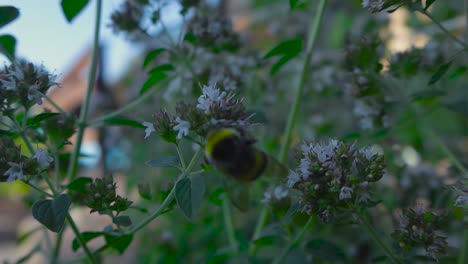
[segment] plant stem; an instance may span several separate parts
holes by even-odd
[[[129,234],[133,234],[144,227],[164,212],[174,199],[175,197],[175,188],[176,184],[174,184],[174,185],[170,192],[159,207],[156,210],[146,217],[140,222],[131,228],[125,233]],[[202,148],[195,153],[195,154],[185,170],[182,172],[178,179],[178,180],[184,177],[189,174],[190,170],[191,171],[198,160],[202,152]]]
[[[302,93],[305,85],[305,81],[309,72],[310,62],[320,26],[324,12],[326,3],[326,0],[320,0],[316,12],[312,17],[309,27],[309,31],[305,58],[302,71],[298,85],[296,89],[295,99],[289,113],[281,147],[278,160],[282,163],[284,163],[286,159],[286,154],[289,147],[291,135],[297,116],[298,111],[302,97]],[[267,207],[263,206],[261,210],[259,220],[255,229],[253,236],[254,239],[258,237],[267,221],[268,215]],[[255,251],[255,248],[250,251]]]
[[[468,48],[468,44],[459,39],[452,34],[439,22],[428,12],[425,9],[421,8],[423,9],[418,9],[418,11],[426,16],[434,23],[448,36],[454,41],[459,44],[466,49]]]
[[[467,260],[468,254],[468,229],[465,229],[463,233],[463,242],[460,255],[458,260],[458,264],[463,264],[467,263],[468,259]]]
[[[83,102],[78,123],[78,130],[75,147],[71,157],[67,175],[68,181],[72,180],[75,176],[77,172],[78,164],[78,160],[80,153],[81,144],[83,139],[84,131],[87,125],[87,120],[91,96],[93,90],[95,85],[96,73],[98,59],[99,41],[100,27],[102,0],[96,0],[96,17],[94,33],[94,37],[91,63],[87,88],[85,97],[83,100]]]
[[[48,197],[54,197],[53,195],[44,191],[33,184],[29,182],[23,181],[23,183],[27,184],[29,186],[40,193]]]
[[[230,206],[230,202],[226,194],[225,196],[222,205],[223,211],[223,215],[226,231],[227,236],[230,246],[234,253],[237,253],[237,242],[235,236],[234,228],[233,226],[231,210]]]
[[[325,8],[326,0],[320,0],[315,15],[312,16],[311,23],[309,27],[309,31],[305,58],[302,71],[298,85],[296,90],[295,99],[289,113],[287,123],[284,134],[283,141],[280,151],[279,158],[279,162],[284,162],[286,157],[287,152],[289,147],[291,135],[297,117],[297,113],[301,102],[303,89],[304,89],[306,79],[309,74],[310,64],[314,48],[320,27]]]
[[[74,222],[72,218],[68,212],[66,218],[66,219],[70,226],[74,232],[81,246],[85,252],[86,256],[87,256],[89,261],[94,264],[97,263],[98,263],[95,257],[92,252],[91,252],[87,246],[85,241],[82,236],[78,228]]]
[[[55,107],[57,111],[58,111],[62,114],[66,114],[66,112],[51,99],[51,98],[44,94],[44,97],[46,100],[47,101],[53,106]]]
[[[306,223],[301,230],[296,236],[293,240],[288,243],[287,247],[284,248],[281,252],[279,256],[280,257],[277,257],[273,263],[275,264],[279,264],[284,258],[292,247],[296,245],[302,238],[308,228],[312,222],[313,218],[314,217],[309,217],[308,221]]]
[[[63,234],[64,230],[62,230],[57,234],[56,239],[56,241],[54,249],[52,256],[51,264],[52,263],[54,264],[59,263],[58,261],[60,253],[61,244],[63,236]]]
[[[368,221],[367,221],[365,217],[355,210],[354,210],[363,227],[364,227],[374,242],[378,244],[380,247],[386,254],[391,260],[394,263],[402,263],[393,253],[379,237],[379,236]]]
[[[90,122],[89,123],[90,126],[97,126],[101,124],[104,120],[117,116],[130,110],[139,105],[144,101],[149,98],[155,93],[161,90],[165,85],[169,83],[169,81],[173,79],[169,77],[167,77],[167,78],[163,80],[158,84],[154,86],[148,90],[143,94],[137,98],[133,101],[127,104],[121,108],[95,119]]]

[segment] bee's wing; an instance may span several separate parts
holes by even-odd
[[[289,173],[287,168],[277,160],[273,157],[269,155],[267,155],[268,163],[263,175],[269,177],[277,177],[282,178],[282,179],[287,177]]]
[[[244,212],[248,210],[250,201],[250,187],[248,183],[240,182],[239,182],[235,180],[230,177],[223,177],[223,181],[225,186],[226,192],[233,205],[241,211]]]

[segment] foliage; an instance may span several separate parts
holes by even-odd
[[[460,10],[461,1],[379,0],[347,1],[251,1],[249,28],[241,28],[231,20],[230,1],[209,1],[127,0],[111,14],[111,28],[146,50],[134,71],[147,73],[143,79],[132,73],[129,90],[138,97],[117,108],[103,107],[88,117],[96,73],[101,0],[62,1],[60,6],[68,22],[74,22],[89,3],[96,3],[96,34],[88,91],[78,115],[66,112],[55,105],[56,111],[32,111],[46,99],[51,87],[59,85],[56,76],[39,65],[17,58],[15,52],[16,38],[12,35],[0,35],[0,51],[11,60],[0,72],[0,180],[4,185],[18,180],[30,186],[29,204],[34,218],[47,229],[57,233],[57,242],[46,255],[52,264],[63,260],[59,255],[64,230],[71,228],[75,237],[70,246],[74,250],[83,249],[78,261],[97,263],[113,249],[122,255],[134,240],[138,240],[137,260],[146,263],[208,262],[299,263],[358,263],[391,261],[395,263],[437,261],[467,263],[468,232],[458,232],[466,225],[468,198],[467,142],[466,43],[438,21],[448,18],[436,12],[441,9]],[[239,184],[252,206],[248,212],[236,211],[228,199],[230,192],[225,176],[203,158],[210,130],[233,127],[249,145],[255,144],[264,159],[289,168],[289,175],[280,178],[268,177],[268,170],[255,181]],[[441,30],[427,44],[396,52],[389,45],[391,38],[384,29],[389,27],[389,16],[402,10],[409,12],[415,21],[420,14]],[[99,127],[108,141],[117,126],[121,134],[106,151],[105,172],[96,179],[79,174],[79,161],[87,157],[80,148],[86,127]],[[79,230],[69,211],[78,206],[108,217],[109,225],[102,230]],[[20,10],[12,6],[0,6],[0,28],[20,17]],[[176,5],[180,23],[175,29],[166,24],[163,14]],[[127,194],[118,193],[118,182],[112,173],[126,174]],[[50,250],[37,245],[18,262],[25,261],[38,252]],[[96,249],[87,242],[103,237],[104,245]],[[278,161],[269,156],[280,150]],[[131,201],[125,195],[140,194]],[[70,146],[71,137],[76,134],[76,141]],[[258,160],[244,164],[261,164]]]

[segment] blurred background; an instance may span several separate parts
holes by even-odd
[[[391,173],[385,180],[385,188],[400,189],[406,201],[396,201],[399,196],[386,192],[381,195],[393,207],[417,199],[431,201],[438,186],[454,184],[455,178],[450,162],[433,153],[413,126],[407,124],[392,131],[392,136],[376,136],[366,130],[369,114],[359,115],[358,103],[342,99],[350,88],[349,69],[346,65],[346,55],[352,52],[349,43],[366,36],[381,41],[380,51],[369,46],[369,53],[379,53],[378,59],[385,69],[392,71],[391,63],[398,61],[398,54],[421,48],[428,60],[443,62],[457,51],[457,45],[446,39],[438,27],[426,17],[401,8],[392,13],[371,13],[362,7],[360,1],[329,1],[312,62],[312,69],[294,138],[293,148],[303,140],[311,140],[327,136],[352,139],[359,133],[359,139],[370,144],[388,144]],[[4,1],[1,5],[12,5],[20,9],[20,18],[0,32],[13,34],[17,39],[17,57],[40,63],[59,76],[60,88],[53,89],[49,96],[66,110],[78,113],[87,83],[95,12],[93,0],[71,24],[66,22],[58,1]],[[155,191],[152,201],[141,201],[145,207],[153,208],[169,188],[175,173],[169,169],[149,168],[144,165],[145,161],[175,151],[162,140],[144,141],[144,130],[116,127],[87,129],[82,150],[88,157],[80,159],[81,175],[96,177],[110,173],[117,179],[119,192],[133,201],[140,201],[136,187],[141,182],[151,183]],[[148,76],[141,68],[145,54],[159,45],[157,37],[165,34],[162,28],[155,26],[152,38],[139,39],[124,32],[116,32],[112,26],[111,14],[126,1],[106,0],[103,5],[99,72],[92,103],[91,118],[99,116],[124,105],[138,97],[139,91]],[[107,262],[130,263],[136,260],[140,263],[173,262],[198,259],[204,252],[193,252],[188,249],[200,242],[209,252],[218,245],[209,239],[222,232],[219,209],[206,202],[202,210],[205,214],[192,224],[184,220],[178,212],[174,212],[149,225],[146,232],[139,235],[123,258],[108,258]],[[311,12],[307,10],[289,12],[288,1],[210,0],[205,3],[214,7],[232,20],[232,26],[248,49],[245,54],[254,53],[259,58],[281,40],[297,37],[304,38]],[[259,143],[263,149],[275,154],[285,119],[293,94],[290,90],[292,77],[301,65],[301,58],[292,61],[274,77],[267,76],[271,64],[266,63],[257,74],[257,84],[242,83],[246,100],[252,110],[258,110],[259,124],[258,133],[264,135]],[[19,182],[12,184],[0,183],[0,259],[16,260],[32,247],[33,243],[22,243],[21,236],[39,226],[31,216],[27,201],[30,193],[27,186]],[[468,109],[462,104],[461,111],[447,112],[431,117],[429,123],[434,124],[455,149],[466,165],[468,144],[466,119],[461,116]],[[429,11],[453,34],[466,40],[466,15],[462,0],[436,1]],[[152,120],[152,114],[161,108],[173,108],[175,100],[192,91],[169,89],[155,96],[127,115],[140,122]],[[160,15],[172,36],[178,36],[183,24],[180,1],[167,1]],[[73,214],[82,230],[101,230],[109,220],[95,215],[89,215],[87,210],[75,208]],[[428,82],[430,74],[409,70],[402,78],[406,95],[416,92]],[[439,87],[450,87],[450,97],[466,98],[466,75],[438,83]],[[255,211],[235,218],[239,226],[248,226],[255,218]],[[63,255],[73,255],[68,243],[64,243]],[[404,110],[397,108],[398,120],[404,119]],[[40,263],[45,260],[39,256],[29,263]],[[192,146],[187,143],[185,155],[190,155]],[[0,56],[1,64],[8,64],[7,59]],[[462,58],[458,63],[466,66],[466,59]],[[51,105],[44,103],[42,107],[53,109]],[[143,214],[136,212],[134,217],[141,218]],[[289,165],[294,164],[292,153]],[[453,244],[460,243],[455,236]],[[155,245],[150,248],[137,245]],[[66,239],[72,240],[71,232]]]

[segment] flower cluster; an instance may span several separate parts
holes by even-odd
[[[317,214],[323,222],[327,222],[331,220],[336,216],[340,209],[349,208],[350,205],[358,205],[369,206],[373,204],[370,197],[369,185],[374,182],[380,180],[384,173],[385,166],[383,156],[379,154],[375,154],[371,148],[358,148],[354,145],[347,144],[331,139],[328,143],[302,144],[302,156],[298,168],[290,173],[287,184],[295,192],[299,195],[299,199],[301,211],[310,215]]]
[[[405,5],[409,5],[414,1],[412,0],[363,0],[362,3],[362,7],[363,7],[369,10],[373,13],[377,13],[382,11],[385,10],[393,11],[400,7],[404,6]]]
[[[27,180],[26,175],[37,175],[41,171],[48,168],[53,159],[49,156],[47,151],[38,149],[32,158],[21,155],[21,151],[20,147],[15,145],[13,139],[6,137],[0,137],[0,153],[3,153],[0,157],[0,182],[11,182],[17,180]]]
[[[455,206],[460,207],[467,209],[468,209],[468,181],[467,179],[463,179],[459,181],[454,188],[455,191],[457,195],[457,197],[455,201]]]
[[[280,185],[281,186],[277,186],[272,189],[265,192],[264,194],[264,198],[262,199],[262,203],[266,203],[279,202],[284,199],[287,198],[289,193],[287,188],[284,187]]]
[[[242,130],[249,127],[248,120],[250,116],[246,111],[241,99],[235,99],[234,94],[223,91],[213,85],[208,85],[202,87],[202,93],[198,99],[198,104],[194,104],[183,101],[178,102],[176,106],[176,116],[171,116],[165,111],[160,111],[154,115],[154,124],[144,123],[147,128],[145,139],[154,130],[168,142],[175,142],[188,135],[191,130],[202,137],[206,137],[207,133],[212,129],[216,127],[234,127]]]
[[[407,250],[417,247],[424,247],[429,257],[430,257],[437,261],[437,256],[440,254],[445,254],[447,250],[447,244],[446,237],[439,234],[441,228],[445,226],[446,219],[446,215],[442,214],[426,209],[421,206],[417,206],[414,208],[405,209],[398,219],[399,225],[392,234],[392,238],[396,240],[402,249]]]
[[[188,26],[188,32],[195,37],[195,41],[202,46],[211,48],[216,51],[223,50],[237,50],[240,46],[240,42],[238,34],[233,29],[230,19],[220,12],[215,10],[208,10],[209,15],[197,15],[193,17]]]
[[[359,129],[368,130],[381,126],[388,126],[387,122],[389,118],[384,108],[386,102],[382,88],[381,90],[382,82],[381,73],[382,67],[380,60],[383,54],[383,47],[378,37],[374,35],[365,35],[356,43],[348,43],[345,49],[345,69],[349,71],[352,83],[348,88],[348,93],[353,99],[353,114],[358,120]]]
[[[128,0],[123,2],[119,8],[114,11],[111,15],[111,26],[114,32],[124,32],[128,34],[131,39],[137,39],[147,33],[142,29],[141,25],[143,16],[145,12],[145,7],[148,2],[147,0]]]
[[[11,116],[18,104],[26,109],[27,109],[36,104],[42,104],[42,99],[50,87],[57,85],[55,81],[57,76],[49,73],[44,67],[43,65],[38,66],[24,61],[19,61],[4,68],[4,69],[0,74],[0,98],[2,98],[0,102],[0,111],[6,115]]]
[[[96,178],[93,182],[86,185],[86,189],[84,199],[85,202],[88,207],[92,209],[90,213],[97,212],[102,214],[110,211],[114,211],[118,214],[128,209],[132,202],[127,199],[120,196],[116,194],[116,182],[115,184],[112,176],[101,178]]]

